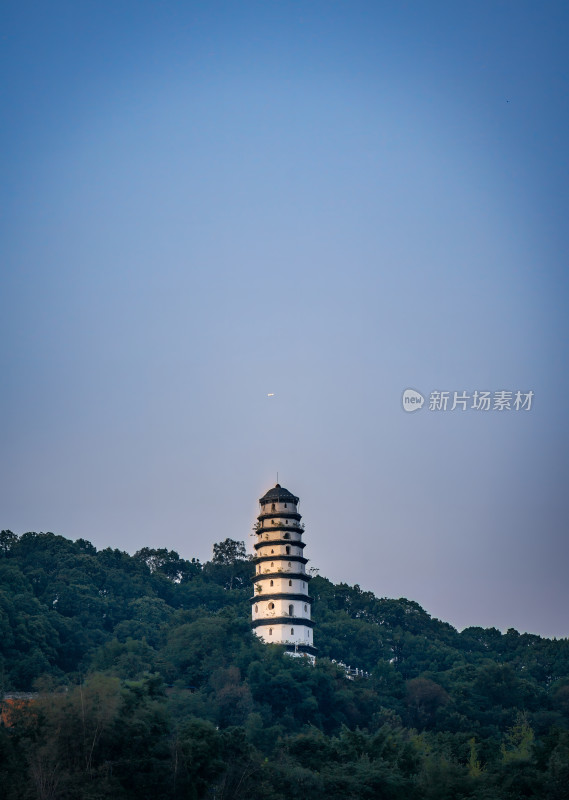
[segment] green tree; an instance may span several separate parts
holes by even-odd
[[[200,800],[204,798],[214,780],[224,773],[225,765],[222,756],[222,737],[213,724],[204,720],[193,719],[184,723],[177,732],[174,744],[174,779],[175,797],[190,800]]]
[[[0,557],[4,557],[8,556],[11,551],[18,540],[17,535],[12,532],[8,530],[2,530],[0,533]]]
[[[231,565],[238,561],[242,561],[249,560],[246,550],[245,545],[243,541],[238,541],[228,538],[222,542],[213,544],[213,556],[212,563],[216,564]]]
[[[240,589],[248,587],[252,572],[250,564],[251,558],[247,555],[244,542],[227,538],[222,542],[213,544],[213,557],[211,562],[205,565],[204,574],[210,579],[221,584],[230,591],[235,588]]]
[[[179,554],[175,551],[170,551],[165,548],[154,549],[145,547],[135,553],[133,558],[138,560],[145,564],[149,569],[151,573],[160,573],[176,583],[180,583],[184,581],[190,580],[201,571],[201,565],[194,558],[191,562],[180,558]]]
[[[530,760],[535,738],[532,728],[525,713],[518,712],[515,724],[507,730],[501,748],[503,762],[506,763]]]
[[[450,697],[443,687],[428,678],[415,678],[407,682],[405,700],[410,712],[410,720],[413,727],[423,728],[433,725],[437,710],[450,702]]]

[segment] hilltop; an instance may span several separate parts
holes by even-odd
[[[475,627],[459,632],[407,599],[388,599],[316,576],[311,582],[318,657],[315,668],[285,655],[281,647],[263,645],[250,630],[251,563],[241,543],[230,540],[215,545],[212,561],[185,560],[172,550],[144,548],[132,555],[110,548],[99,550],[85,540],[72,541],[51,533],[15,535],[5,530],[0,535],[0,657],[2,692],[38,692],[36,698],[11,715],[9,728],[0,730],[1,774],[13,797],[202,797],[209,796],[283,798],[292,796],[299,786],[334,797],[537,797],[562,798],[569,782],[569,641]],[[59,774],[52,794],[39,794],[38,757],[42,769]],[[333,659],[368,672],[370,677],[351,680]],[[27,765],[21,790],[9,778],[23,761]]]

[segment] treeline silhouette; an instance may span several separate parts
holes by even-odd
[[[310,582],[319,656],[315,666],[285,654],[280,646],[262,644],[250,630],[251,565],[242,543],[228,539],[215,545],[211,562],[181,559],[173,550],[144,548],[132,556],[115,549],[98,550],[86,540],[71,541],[51,533],[0,533],[0,683],[3,723],[0,727],[0,795],[7,800],[195,800],[199,798],[285,800],[301,795],[336,799],[435,800],[564,800],[569,797],[569,640],[472,627],[461,632],[429,615],[415,601],[380,598],[359,588],[316,577]],[[370,673],[369,678],[350,678],[336,660]]]

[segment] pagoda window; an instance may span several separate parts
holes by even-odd
[[[308,609],[306,603],[304,606],[304,610],[306,613]]]
[[[255,611],[257,614],[258,610],[258,605],[255,605]]]
[[[271,511],[272,509],[273,513],[276,509],[276,507],[275,503],[272,503]]]
[[[291,567],[291,562],[288,562],[288,567]]]
[[[284,505],[285,509],[286,508],[288,507],[286,502]]]
[[[290,539],[290,534],[287,532],[285,532],[284,537],[286,539]]]
[[[294,635],[294,628],[291,628],[291,634]]]
[[[269,628],[269,635],[272,635],[272,628]]]
[[[274,608],[275,607],[273,602],[270,602],[268,606],[269,610],[273,610]]]
[[[285,549],[286,549],[286,554],[290,554],[290,546],[287,545]]]
[[[274,549],[271,549],[271,554],[274,554]]]
[[[289,579],[289,586],[292,586],[292,580]]]
[[[288,609],[289,612],[289,616],[294,616],[294,606],[291,604]]]
[[[274,584],[273,580],[270,581],[270,586],[272,587]]]
[[[271,562],[271,568],[275,567],[274,566],[274,562]]]

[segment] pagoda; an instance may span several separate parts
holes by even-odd
[[[298,509],[299,499],[278,483],[260,499],[260,513],[254,529],[257,540],[254,546],[256,552],[255,556],[254,595],[251,599],[253,631],[265,642],[285,645],[288,652],[293,655],[306,656],[314,662],[316,653],[313,641],[313,623],[311,619],[311,598],[308,594],[308,583],[312,576],[306,572],[307,559],[303,555],[305,544],[302,540],[304,529]]]

